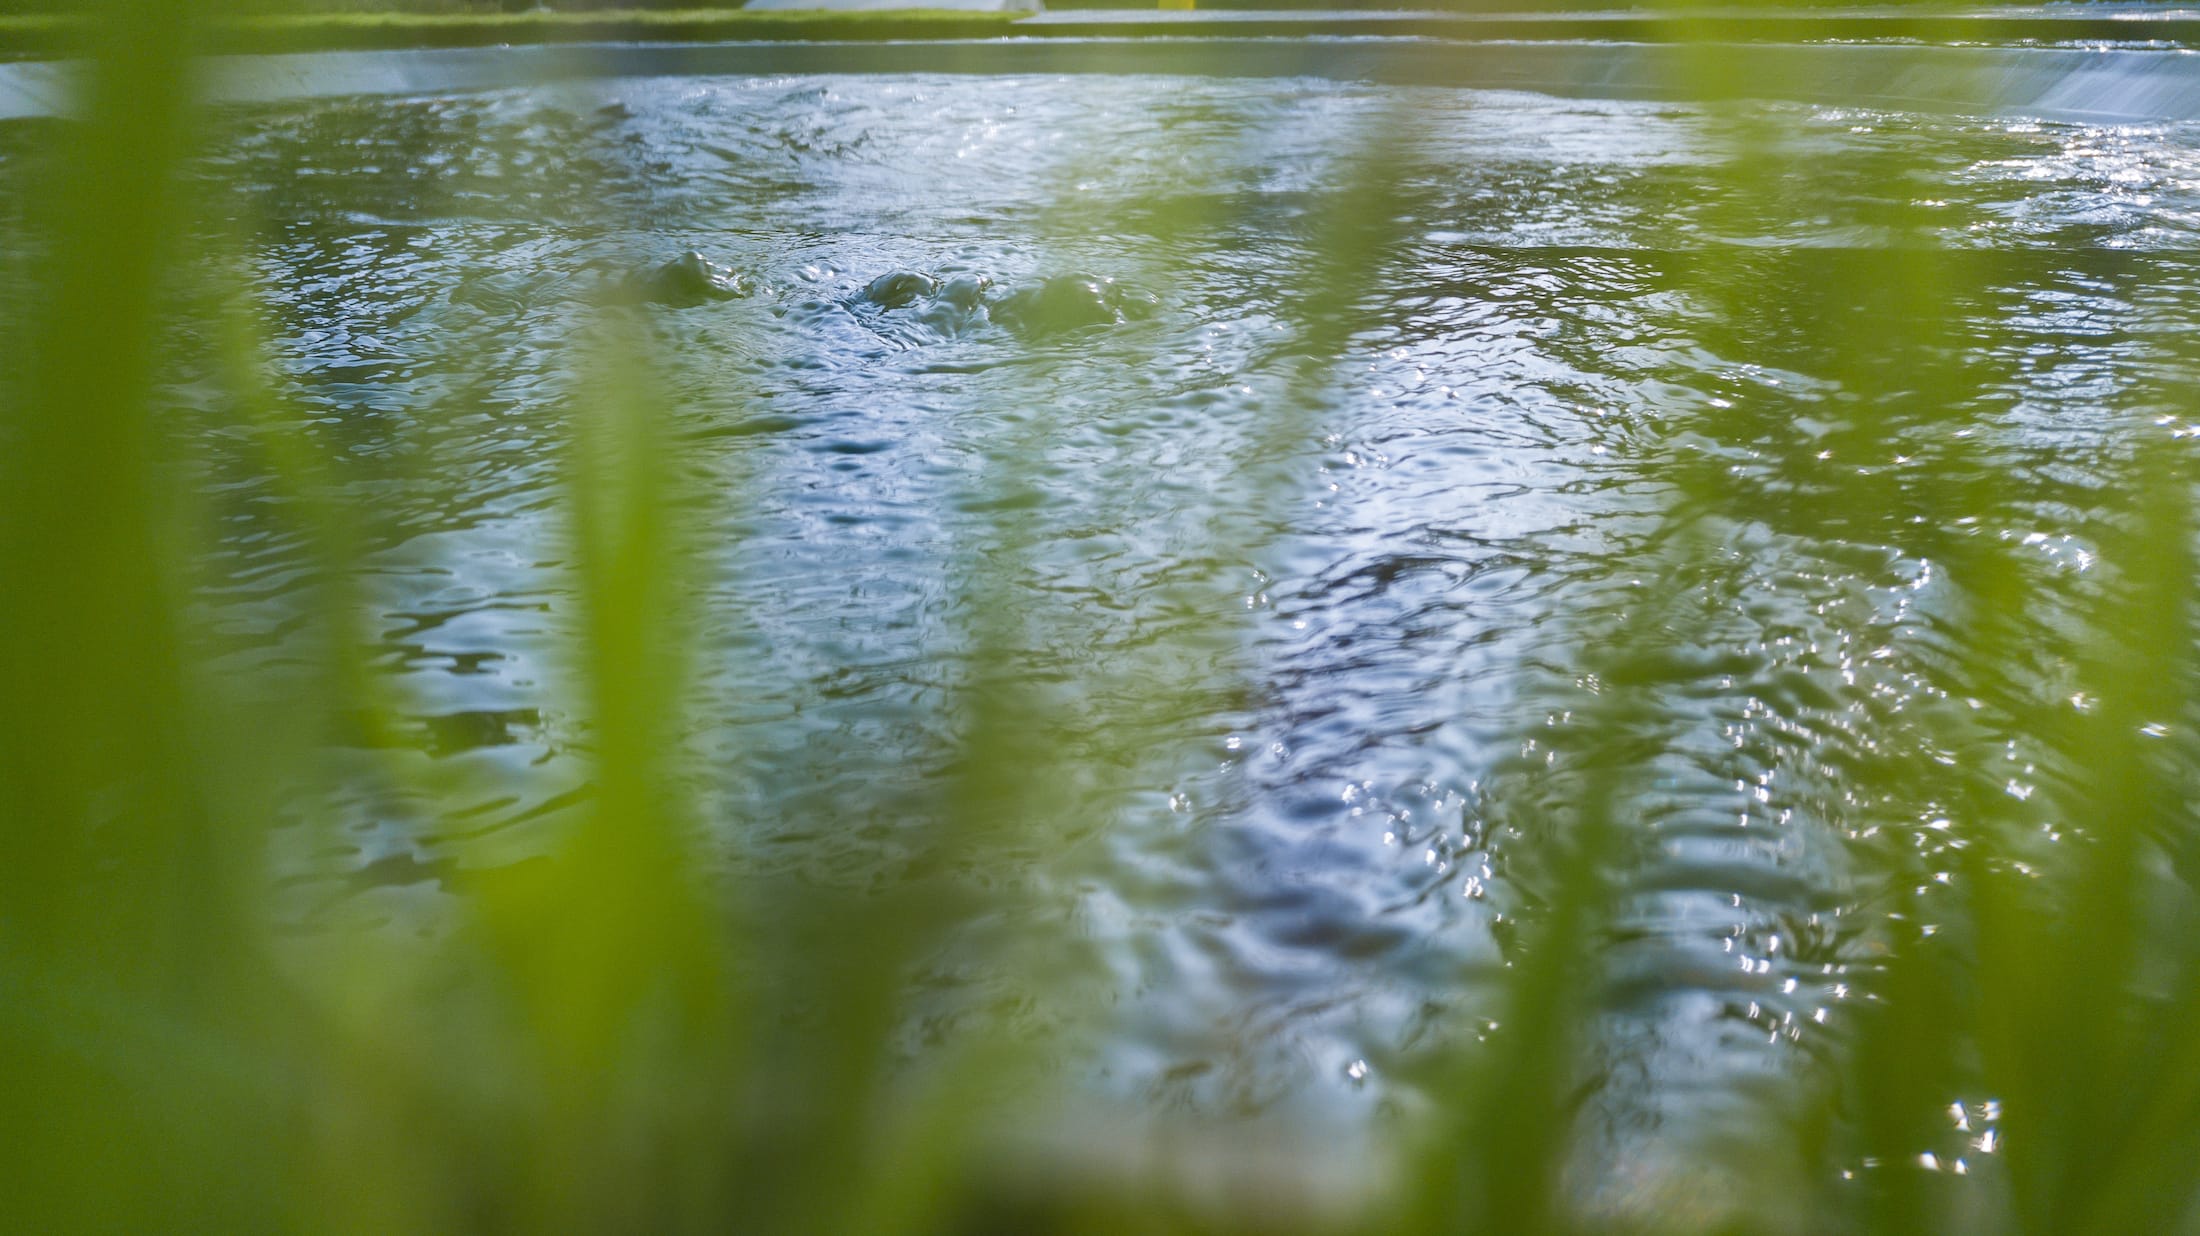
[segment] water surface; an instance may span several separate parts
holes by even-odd
[[[925,77],[626,80],[561,91],[293,106],[236,115],[204,174],[267,304],[281,408],[308,423],[360,511],[375,660],[404,704],[415,776],[460,811],[427,810],[363,771],[333,834],[298,829],[282,860],[301,924],[360,915],[432,932],[452,875],[547,853],[588,789],[589,734],[562,676],[557,640],[575,621],[557,492],[579,357],[606,313],[648,332],[640,370],[675,422],[703,541],[691,745],[717,862],[798,887],[886,888],[914,875],[994,639],[1036,710],[1026,737],[1050,770],[1044,824],[979,877],[1047,889],[1049,985],[945,957],[921,978],[954,998],[919,1040],[984,1007],[1056,1048],[1061,1070],[1136,1107],[1220,1114],[1303,1112],[1346,1126],[1412,1095],[1399,1073],[1496,1011],[1494,978],[1547,880],[1547,844],[1589,769],[1624,767],[1612,932],[1582,983],[1602,1004],[1592,1131],[1636,1155],[1799,1073],[1844,1020],[1891,936],[1890,890],[1939,878],[1954,830],[1947,769],[1994,766],[2018,803],[2065,770],[2030,719],[2073,702],[2069,684],[2135,457],[2188,448],[2175,390],[2200,204],[2192,130],[1976,122],[1794,107],[1760,113],[1329,82]],[[298,616],[310,574],[262,463],[216,452],[225,506],[211,606],[239,675],[311,658]],[[893,271],[985,280],[989,302],[1050,276],[1110,279],[1148,312],[1054,333],[862,295]],[[738,274],[749,294],[690,306],[601,307],[605,287],[693,250]],[[1964,653],[1983,563],[2016,563],[2035,603],[2006,615],[2023,654],[1982,667]]]

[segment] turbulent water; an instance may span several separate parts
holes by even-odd
[[[701,538],[692,752],[724,863],[784,880],[866,889],[903,879],[967,727],[986,640],[1040,707],[1026,720],[1050,826],[1002,860],[1053,891],[1049,999],[944,964],[926,983],[998,985],[1034,1033],[1099,1019],[1098,1044],[1066,1055],[1103,1091],[1164,1110],[1365,1112],[1409,1093],[1395,1077],[1431,1041],[1494,1013],[1490,982],[1540,892],[1551,830],[1595,768],[1620,768],[1613,930],[1599,953],[1601,1128],[1623,1141],[1720,1111],[1836,1035],[1889,932],[1889,888],[1935,880],[1953,812],[1939,770],[1996,760],[2020,805],[2054,769],[2026,714],[2062,706],[2108,545],[2131,528],[2119,496],[2139,448],[2184,449],[2172,390],[2200,223],[2194,132],[1974,122],[1791,108],[1755,113],[1305,81],[908,77],[617,81],[555,92],[288,107],[236,116],[205,174],[267,301],[282,407],[307,420],[361,512],[377,656],[411,715],[419,778],[465,810],[426,816],[363,777],[336,845],[285,859],[302,919],[361,913],[430,929],[446,876],[543,852],[587,790],[589,735],[562,680],[556,641],[574,622],[557,497],[568,403],[596,320],[642,321],[654,346],[625,379],[671,407]],[[266,518],[279,490],[242,457],[223,471],[228,517],[213,605],[236,671],[297,658],[301,554]],[[2014,565],[2033,596],[1992,667],[1962,655],[1982,560]],[[690,249],[732,274],[733,298],[602,307]],[[1003,312],[1020,287],[1089,275],[1060,321]]]

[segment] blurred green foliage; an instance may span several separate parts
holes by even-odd
[[[424,943],[363,929],[286,937],[265,872],[265,826],[332,726],[391,726],[394,709],[359,653],[353,518],[260,378],[260,327],[238,302],[213,295],[188,310],[220,340],[223,385],[323,567],[316,617],[327,655],[295,689],[274,693],[213,674],[190,599],[208,528],[192,445],[159,415],[164,319],[191,229],[188,6],[177,0],[115,0],[69,149],[28,205],[41,246],[17,278],[0,437],[0,962],[0,1218],[9,1230],[1080,1232],[1725,1230],[2120,1232],[2190,1230],[2200,1123],[2200,939],[2158,926],[2164,869],[2195,870],[2184,748],[2144,727],[2191,719],[2194,497],[2184,458],[2140,453],[2114,485],[2112,577],[2081,672],[2096,711],[2058,710],[2007,671],[2036,587],[2004,544],[1951,534],[1929,547],[1973,599],[1940,666],[1949,700],[1987,699],[2031,720],[2079,775],[2050,789],[2083,837],[2041,855],[1980,762],[1853,768],[1859,784],[1931,791],[1960,822],[1957,914],[1893,942],[1862,1025],[1804,1100],[1704,1150],[1762,1192],[1586,1218],[1573,1208],[1574,1119],[1606,915],[1634,853],[1625,829],[1657,749],[1658,695],[1624,688],[1583,695],[1558,806],[1536,821],[1538,885],[1488,1043],[1441,1053],[1420,1080],[1440,1102],[1362,1194],[1304,1197],[1294,1162],[1245,1159],[1235,1191],[1197,1188],[1201,1164],[1236,1161],[1196,1129],[1112,1134],[1069,1120],[1069,1155],[1018,1155],[1017,1044],[979,1039],[950,1048],[917,1076],[888,1067],[909,965],[971,914],[1014,912],[1020,890],[977,890],[951,875],[1063,825],[1050,786],[1071,760],[1128,758],[1147,737],[1127,707],[1120,753],[1047,751],[1030,740],[1038,690],[1014,672],[1022,616],[1002,602],[1034,535],[1011,505],[963,571],[983,667],[923,877],[874,896],[703,881],[692,858],[698,804],[680,772],[684,666],[695,653],[692,504],[639,341],[605,321],[567,431],[565,514],[580,612],[568,652],[595,734],[593,795],[559,855],[477,879],[450,934]],[[1974,381],[1963,339],[1934,333],[1994,277],[1988,265],[1911,251],[1891,261],[1802,269],[1805,258],[1703,263],[1683,280],[1733,337],[1800,314],[1827,365],[1864,383],[1899,373],[1904,407],[1934,417]],[[1370,126],[1352,192],[1325,208],[1302,338],[1310,392],[1349,353],[1400,225],[1381,207],[1399,187],[1406,115]],[[1747,497],[1725,472],[1677,454],[1653,579],[1684,581],[1716,553],[1707,532]],[[1899,179],[1904,167],[1826,168],[1781,155],[1776,135],[1743,117],[1720,175],[1735,211],[1763,210],[1845,174]],[[1623,630],[1558,631],[1617,684],[1646,681],[1688,622],[1678,595],[1646,595]],[[1997,495],[1893,488],[1883,476],[1812,471],[1800,456],[1766,465],[1837,478],[1815,501],[1746,516],[1801,527],[1829,512],[1904,501],[1990,507]],[[1914,1166],[1951,1106],[1987,1095],[1998,1105],[1999,1155],[1971,1181]],[[1116,1136],[1180,1146],[1173,1171],[1112,1167]],[[1925,721],[1952,750],[1992,740],[1954,707]],[[1306,426],[1288,414],[1248,455],[1291,450]],[[1781,440],[1706,410],[1702,436]],[[1881,875],[1896,888],[1929,875],[1892,854]],[[1181,691],[1158,659],[1138,693]],[[1859,424],[1854,448],[1895,427]]]

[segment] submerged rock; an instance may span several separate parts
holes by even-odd
[[[937,300],[939,304],[948,306],[967,312],[972,312],[981,307],[983,292],[991,286],[991,281],[981,276],[971,275],[959,275],[949,280],[938,289]]]
[[[878,276],[841,304],[869,321],[871,330],[906,343],[923,341],[923,332],[954,337],[989,319],[1028,339],[1052,337],[1090,327],[1108,326],[1151,316],[1158,309],[1158,298],[1105,277],[1079,272],[1026,283],[989,300],[994,283],[982,275],[966,273],[936,276],[901,268]]]
[[[1019,334],[1032,338],[1057,335],[1087,327],[1119,324],[1126,320],[1148,317],[1158,308],[1158,301],[1152,295],[1127,288],[1111,278],[1081,273],[1053,277],[1019,287],[990,306],[991,318]]]
[[[925,342],[926,335],[955,337],[985,319],[984,294],[993,284],[982,276],[963,274],[942,278],[909,270],[895,270],[874,279],[845,303],[847,307],[865,315],[876,315],[870,329],[908,344]]]
[[[936,294],[939,284],[930,277],[914,271],[898,270],[878,277],[870,282],[859,295],[860,299],[884,309],[899,309]]]
[[[625,289],[627,299],[678,308],[731,299],[746,295],[749,289],[734,271],[710,262],[698,252],[692,250],[632,280]]]
[[[939,286],[936,294],[919,315],[919,320],[931,329],[943,335],[957,335],[985,319],[983,294],[991,285],[991,281],[981,276],[961,275],[947,280]]]

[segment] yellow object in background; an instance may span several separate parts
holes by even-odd
[[[1158,7],[1165,10],[1189,10],[1195,8],[1195,0],[1159,0]]]

